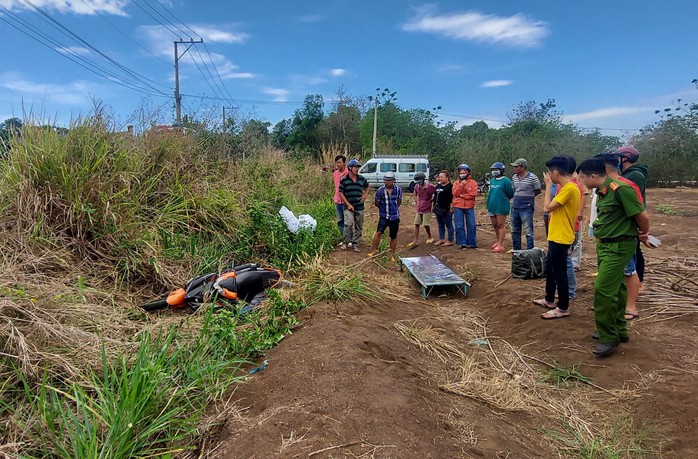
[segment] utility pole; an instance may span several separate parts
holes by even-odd
[[[192,39],[188,40],[174,40],[174,50],[175,90],[176,119],[177,126],[181,126],[182,122],[181,115],[181,97],[179,89],[179,69],[178,62],[180,58],[186,54],[193,44],[199,43],[203,43],[203,39],[195,40]],[[189,44],[180,57],[178,50],[178,44]]]
[[[372,153],[372,157],[376,156],[377,131],[377,115],[378,101],[378,97],[376,97],[374,103],[374,110],[373,131]]]
[[[373,132],[372,155],[374,158],[376,155],[377,133],[377,123],[378,107],[379,99],[386,103],[394,102],[396,100],[396,96],[397,92],[392,92],[386,87],[381,93],[381,88],[376,88],[376,96],[369,96],[366,98],[370,101],[374,101],[374,109]]]

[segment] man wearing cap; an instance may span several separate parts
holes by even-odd
[[[374,235],[371,249],[367,256],[371,257],[375,256],[378,247],[383,234],[389,228],[390,246],[390,260],[395,262],[395,253],[400,220],[400,214],[399,207],[401,204],[403,196],[402,190],[399,186],[395,186],[395,174],[392,172],[387,172],[383,178],[384,184],[376,191],[374,202],[379,211],[379,220],[376,232]]]
[[[369,185],[367,180],[362,176],[358,174],[361,164],[355,159],[351,159],[348,164],[348,174],[343,177],[340,181],[339,188],[339,195],[345,205],[344,216],[345,227],[344,228],[344,238],[342,244],[338,247],[345,251],[348,247],[352,247],[355,252],[359,252],[359,244],[361,240],[364,214],[364,204],[369,192]]]
[[[510,218],[513,248],[515,250],[521,250],[521,238],[522,228],[526,239],[526,248],[530,249],[534,248],[533,220],[535,197],[541,193],[541,184],[539,179],[534,173],[527,171],[527,160],[522,157],[511,163],[514,171],[512,178],[512,185],[514,189],[514,196],[511,211]]]
[[[632,320],[639,317],[637,305],[637,299],[644,280],[644,256],[640,248],[639,240],[636,245],[636,250],[635,254],[626,267],[625,272],[625,280],[628,292],[628,296],[625,316],[626,320]],[[613,154],[619,158],[621,173],[621,177],[634,183],[640,191],[643,205],[646,209],[646,184],[648,172],[648,166],[641,164],[637,164],[639,157],[639,152],[634,148],[630,146],[626,146],[618,148]]]

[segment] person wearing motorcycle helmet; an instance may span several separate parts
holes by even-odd
[[[460,164],[457,170],[458,174],[458,178],[453,185],[453,197],[452,210],[454,217],[456,233],[456,244],[460,244],[462,250],[470,248],[477,248],[476,231],[476,220],[474,208],[478,190],[477,182],[472,179],[472,168],[467,164]]]
[[[504,247],[504,241],[506,233],[506,218],[510,211],[510,201],[514,195],[514,190],[510,179],[504,175],[505,165],[501,162],[494,162],[490,169],[492,176],[490,183],[490,188],[486,201],[488,213],[495,233],[496,240],[492,247],[492,251],[496,253],[502,253],[506,251]]]
[[[637,299],[640,291],[643,287],[645,266],[644,256],[641,249],[641,245],[638,240],[636,247],[636,253],[626,267],[626,283],[628,292],[628,296],[625,316],[626,320],[632,320],[639,317],[637,305]],[[624,146],[617,149],[614,154],[619,157],[621,170],[621,177],[634,183],[640,190],[642,197],[643,205],[646,209],[646,186],[648,171],[647,165],[641,164],[637,164],[640,154],[633,146]]]
[[[424,172],[416,172],[413,177],[415,184],[413,192],[417,206],[414,223],[415,227],[412,241],[407,244],[407,248],[413,248],[419,245],[419,233],[420,225],[423,225],[427,235],[426,244],[434,242],[430,230],[430,224],[433,198],[436,188],[433,184],[429,183]]]

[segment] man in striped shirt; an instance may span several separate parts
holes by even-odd
[[[400,220],[400,214],[399,207],[401,204],[403,195],[402,190],[399,186],[395,186],[395,174],[389,171],[384,177],[384,185],[376,191],[374,202],[379,211],[379,220],[376,232],[373,239],[372,247],[367,257],[374,257],[379,244],[385,229],[389,229],[391,261],[395,261],[395,253]]]
[[[359,244],[361,240],[364,215],[364,204],[369,192],[369,185],[367,180],[362,176],[358,174],[361,164],[355,159],[351,159],[348,164],[348,174],[343,177],[340,181],[339,188],[339,194],[342,201],[345,205],[344,216],[345,225],[344,232],[344,239],[339,249],[345,250],[350,247],[356,252],[359,252]]]
[[[527,159],[521,158],[510,164],[513,166],[514,173],[512,177],[512,185],[514,189],[514,197],[512,202],[510,219],[513,247],[514,250],[521,250],[521,234],[523,229],[526,240],[526,248],[530,249],[534,248],[533,220],[535,196],[541,193],[541,184],[539,179],[534,173],[527,171]]]

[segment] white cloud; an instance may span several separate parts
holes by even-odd
[[[208,43],[212,42],[225,43],[244,43],[250,38],[249,34],[242,32],[233,32],[235,31],[221,29],[214,26],[202,25],[195,25],[191,27],[196,33]]]
[[[314,86],[322,84],[328,81],[326,79],[318,76],[306,75],[294,75],[291,77],[294,84],[302,86]]]
[[[309,15],[305,15],[300,18],[301,22],[305,22],[309,23],[320,22],[324,20],[325,19],[323,15],[317,14],[311,14]]]
[[[131,2],[127,0],[32,0],[31,4],[39,9],[54,10],[63,13],[70,13],[88,15],[94,15],[98,13],[102,13],[123,16],[128,16],[124,8]],[[0,0],[0,5],[12,10],[30,9],[30,5],[22,0]]]
[[[22,97],[26,96],[30,99],[36,98],[27,96],[40,96],[51,102],[69,105],[77,105],[89,102],[89,94],[96,91],[98,86],[92,83],[81,80],[77,80],[66,84],[61,85],[49,83],[39,83],[26,80],[16,73],[5,73],[0,75],[0,88],[5,88]]]
[[[654,108],[646,107],[608,107],[577,114],[567,115],[563,118],[570,122],[575,122],[600,119],[605,118],[611,118],[622,117],[630,115],[645,114],[654,112]]]
[[[216,53],[210,53],[211,58],[222,79],[249,79],[257,77],[257,74],[246,72],[239,72],[239,67],[228,60],[224,55]],[[210,62],[204,52],[200,55],[203,56],[207,65]],[[196,60],[200,63],[198,52],[196,55]]]
[[[442,64],[440,65],[436,68],[437,72],[442,73],[457,73],[467,68],[463,65],[459,64],[453,64],[445,63],[447,64]]]
[[[340,77],[344,76],[347,72],[346,69],[340,68],[334,68],[329,70],[329,72],[331,76],[336,77]]]
[[[403,30],[410,32],[427,32],[453,39],[506,45],[513,47],[534,47],[539,45],[548,34],[547,24],[543,22],[531,19],[521,14],[510,16],[499,16],[472,11],[468,11],[460,13],[438,15],[433,13],[432,8],[421,8],[411,21],[403,25]]]
[[[69,55],[79,55],[83,56],[88,54],[91,52],[88,48],[76,46],[70,46],[68,47],[59,47],[54,49],[62,54]]]
[[[290,93],[288,90],[277,88],[265,88],[261,91],[265,94],[274,96],[272,100],[275,102],[288,102],[288,97]]]
[[[168,58],[172,58],[173,52],[173,39],[175,38],[167,28],[159,25],[150,25],[146,26],[139,26],[137,30],[138,34],[144,36],[148,43],[147,47],[153,51],[157,55]],[[248,34],[241,32],[235,32],[211,26],[198,25],[191,28],[203,38],[206,43],[214,43],[237,44],[246,42],[250,38]],[[193,46],[203,46],[199,44]],[[198,37],[191,37],[195,39]]]
[[[513,84],[513,81],[509,80],[489,80],[491,81],[486,81],[481,84],[480,87],[483,88],[494,88],[499,87],[508,86]]]
[[[181,65],[194,65],[194,60],[201,66],[202,58],[206,65],[210,65],[212,60],[222,79],[250,79],[259,75],[249,72],[240,72],[239,67],[222,54],[211,52],[211,61],[205,52],[205,48],[200,49],[192,48],[180,60]],[[145,36],[148,42],[148,47],[156,54],[168,60],[172,60],[173,52],[172,35],[167,29],[161,26],[140,26],[138,30],[140,34]],[[235,34],[231,32],[227,32],[214,28],[192,27],[195,31],[201,35],[205,42],[240,43],[248,38],[246,34]],[[180,54],[184,48],[180,45]],[[195,43],[194,47],[203,45]],[[213,68],[211,72],[215,75]]]

